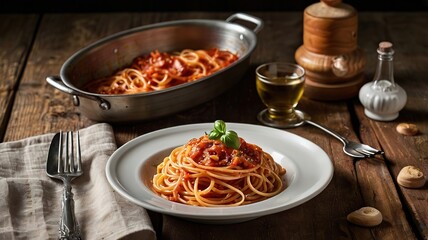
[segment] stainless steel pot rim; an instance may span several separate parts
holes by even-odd
[[[60,72],[60,76],[65,86],[77,92],[87,95],[106,98],[119,98],[125,96],[129,98],[153,95],[165,94],[171,91],[175,91],[179,89],[184,88],[190,85],[199,84],[203,82],[204,80],[222,73],[237,65],[248,58],[255,48],[257,44],[257,38],[255,32],[241,25],[223,20],[197,19],[186,19],[184,20],[176,20],[157,23],[136,27],[115,33],[96,41],[89,45],[79,50],[66,60],[62,66]],[[222,27],[227,26],[230,28],[234,28],[242,33],[249,34],[253,41],[249,41],[249,47],[243,56],[239,56],[238,60],[226,67],[208,76],[199,79],[195,81],[185,83],[170,87],[165,89],[148,92],[144,92],[132,94],[117,94],[113,95],[88,92],[76,87],[65,79],[65,71],[73,61],[83,56],[91,50],[111,41],[139,32],[164,27],[180,25],[197,25],[201,26],[205,25],[211,27],[217,25]]]

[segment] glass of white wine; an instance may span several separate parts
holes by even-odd
[[[304,123],[305,115],[303,112],[295,109],[304,92],[305,72],[304,68],[296,64],[283,62],[274,62],[261,65],[256,69],[256,86],[259,96],[264,104],[267,108],[260,112],[257,117],[260,122],[266,125],[279,128],[290,128],[299,126]]]

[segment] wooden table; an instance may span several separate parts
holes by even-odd
[[[398,119],[390,122],[377,122],[367,118],[358,99],[354,98],[345,101],[325,102],[304,98],[299,105],[299,109],[311,114],[314,120],[353,140],[360,141],[384,150],[386,155],[368,159],[354,159],[344,154],[340,142],[323,132],[310,126],[304,126],[288,131],[306,138],[320,146],[330,157],[334,165],[334,177],[326,189],[312,200],[292,209],[239,224],[223,225],[206,225],[149,212],[159,239],[428,239],[428,193],[427,184],[422,189],[408,189],[399,186],[395,180],[401,168],[408,165],[418,166],[428,176],[428,66],[428,12],[402,13],[359,12],[359,45],[367,53],[366,77],[370,80],[374,73],[377,58],[376,49],[379,41],[388,40],[395,44],[395,78],[397,83],[407,91],[408,100]],[[140,13],[52,14],[0,15],[0,140],[6,142],[44,133],[83,128],[95,123],[79,113],[72,103],[71,97],[55,89],[46,83],[46,76],[58,74],[63,62],[78,50],[101,38],[125,29],[162,21],[195,18],[225,20],[233,12],[144,12]],[[302,43],[302,12],[255,12],[251,14],[264,20],[265,27],[258,35],[258,46],[252,56],[252,64],[239,84],[213,100],[179,113],[151,121],[128,124],[113,124],[118,147],[138,136],[155,130],[178,125],[213,121],[219,119],[231,122],[259,124],[255,115],[264,108],[255,91],[255,66],[272,61],[294,61],[294,52]],[[358,227],[346,221],[347,214],[363,206],[374,206],[382,212],[384,219],[382,224],[373,228]],[[415,123],[422,132],[416,136],[404,136],[397,133],[394,127],[401,122]]]

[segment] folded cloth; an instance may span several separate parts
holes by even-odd
[[[19,141],[0,143],[0,239],[54,239],[58,238],[59,221],[61,212],[62,182],[49,178],[46,174],[46,163],[49,147],[54,133],[31,137]],[[81,149],[84,174],[72,182],[75,204],[75,210],[76,218],[80,227],[83,239],[128,239],[132,238],[145,239],[155,239],[155,233],[146,210],[127,201],[112,190],[105,175],[105,168],[108,158],[117,148],[115,141],[112,127],[105,123],[99,123],[80,130]]]

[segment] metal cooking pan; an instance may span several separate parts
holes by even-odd
[[[228,17],[225,21],[192,19],[166,22],[139,27],[120,32],[100,40],[75,53],[62,65],[60,76],[53,76],[47,77],[47,82],[54,87],[73,96],[73,104],[77,106],[82,114],[95,121],[112,122],[133,121],[151,119],[187,109],[212,99],[220,94],[238,82],[249,66],[250,56],[256,46],[257,40],[256,34],[263,26],[262,20],[253,16],[241,13],[237,13]],[[238,54],[240,59],[227,67],[211,75],[196,81],[179,85],[162,90],[144,93],[121,95],[96,94],[82,90],[88,81],[111,75],[118,70],[130,64],[135,57],[147,54],[154,50],[168,52],[186,49],[207,49],[214,47],[227,50]],[[251,29],[235,23],[239,20],[249,22],[256,27]]]

